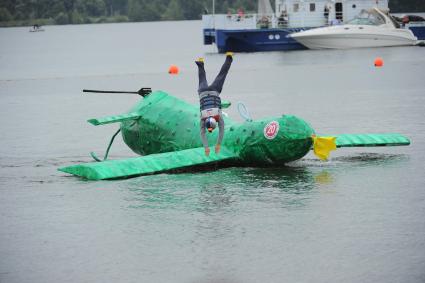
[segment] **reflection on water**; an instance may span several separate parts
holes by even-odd
[[[237,278],[244,278],[243,282],[250,282],[249,272],[245,270],[241,273],[237,262],[241,261],[249,266],[259,260],[267,263],[270,256],[280,259],[290,253],[297,253],[299,249],[309,253],[314,238],[324,239],[331,238],[318,227],[329,225],[327,218],[331,219],[344,212],[340,208],[333,211],[331,207],[342,205],[334,203],[341,195],[342,186],[338,183],[356,170],[362,175],[374,174],[374,167],[379,170],[388,165],[399,164],[408,160],[404,155],[359,153],[343,157],[336,157],[327,162],[308,158],[281,168],[226,168],[196,173],[163,174],[140,177],[120,182],[121,189],[129,191],[126,201],[128,208],[136,213],[143,220],[144,226],[148,223],[158,231],[162,230],[173,231],[174,241],[180,242],[184,238],[184,245],[190,249],[192,257],[196,258],[196,265],[205,274],[193,282],[241,282]],[[274,253],[278,246],[287,247],[279,253]],[[157,231],[156,236],[160,239],[167,236]],[[329,209],[331,215],[322,218],[323,213]],[[292,245],[307,247],[293,250]],[[324,240],[329,249],[333,246]],[[316,247],[316,253],[324,253]],[[251,250],[257,251],[251,255]]]
[[[335,158],[333,159],[337,162],[351,163],[354,166],[373,166],[388,165],[395,164],[401,162],[405,162],[409,160],[409,155],[403,154],[393,154],[371,153],[363,153],[361,152],[355,155],[343,156]]]
[[[180,208],[188,210],[202,211],[206,213],[231,207],[234,203],[254,200],[260,202],[273,202],[282,201],[282,205],[300,205],[300,201],[307,196],[301,197],[296,195],[306,194],[314,188],[314,178],[312,172],[307,168],[297,168],[286,167],[282,168],[229,168],[195,174],[194,173],[166,174],[140,177],[124,183],[126,187],[135,195],[129,200],[133,208],[153,207],[160,208]]]
[[[243,209],[243,204],[255,202],[273,206],[284,207],[291,209],[300,208],[308,204],[309,198],[316,193],[321,186],[331,186],[338,179],[339,175],[366,167],[375,168],[380,168],[408,161],[408,155],[394,154],[370,153],[361,153],[339,156],[324,162],[317,159],[302,159],[283,167],[260,168],[242,167],[220,168],[212,166],[210,172],[203,167],[202,172],[195,173],[193,167],[190,172],[176,174],[170,173],[138,177],[121,182],[120,187],[130,191],[131,195],[127,200],[130,208],[141,209],[145,208],[154,209],[177,209],[185,211],[194,211],[208,214],[220,211],[227,211],[232,214],[239,209]]]
[[[334,180],[330,172],[326,171],[322,171],[322,172],[316,175],[315,176],[315,182],[319,184],[325,185],[329,185],[333,183],[334,181]]]

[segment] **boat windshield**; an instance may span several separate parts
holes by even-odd
[[[347,22],[347,24],[358,25],[380,25],[385,24],[385,20],[380,14],[376,13],[372,13],[365,10],[363,10],[362,12],[353,19]]]

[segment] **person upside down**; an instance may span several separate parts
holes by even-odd
[[[227,51],[225,61],[219,73],[211,85],[207,84],[206,75],[204,67],[204,59],[200,58],[195,62],[198,67],[199,84],[198,93],[200,100],[200,133],[206,156],[209,156],[210,151],[207,138],[206,137],[206,128],[210,133],[215,129],[218,123],[219,133],[215,149],[216,154],[220,153],[221,144],[224,134],[224,122],[222,114],[220,94],[222,90],[224,82],[233,60],[233,53]]]

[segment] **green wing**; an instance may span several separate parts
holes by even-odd
[[[95,162],[75,165],[57,169],[60,171],[93,180],[123,178],[155,173],[175,169],[221,161],[238,158],[234,152],[223,147],[217,156],[213,151],[209,157],[205,156],[204,147],[196,148],[173,152],[168,152],[121,160],[111,160],[100,162]]]
[[[364,147],[387,146],[396,146],[409,145],[411,141],[406,137],[400,134],[392,133],[387,134],[348,134],[336,135],[336,147]]]
[[[313,136],[313,149],[316,156],[323,160],[327,160],[331,151],[341,147],[365,147],[388,146],[393,146],[410,145],[410,140],[406,137],[399,134],[393,134],[346,134],[330,136]]]

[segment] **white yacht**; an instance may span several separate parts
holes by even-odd
[[[397,46],[414,45],[418,42],[411,30],[401,28],[392,16],[387,11],[376,8],[368,10],[362,10],[359,15],[344,24],[340,24],[334,21],[331,26],[312,29],[291,34],[289,36],[308,48],[313,49],[342,49],[368,47],[376,47]]]

